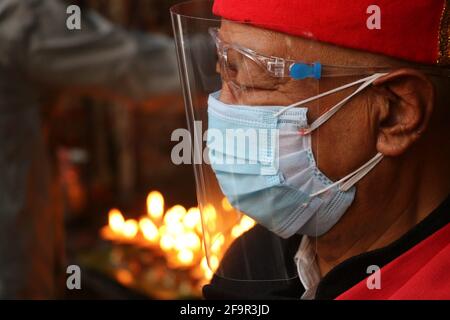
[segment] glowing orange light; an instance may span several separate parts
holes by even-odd
[[[142,233],[145,239],[149,240],[151,242],[155,242],[157,241],[159,237],[159,233],[157,228],[153,222],[150,219],[146,218],[141,218],[139,222],[139,226]]]
[[[164,200],[163,196],[160,192],[156,191],[153,191],[148,194],[146,201],[148,215],[157,221],[161,219],[163,215],[164,211]]]
[[[236,225],[232,227],[231,234],[234,238],[238,238],[244,231],[242,227],[240,225]]]
[[[194,259],[194,254],[191,250],[187,249],[182,249],[184,250],[179,251],[177,255],[177,257],[180,263],[181,263],[184,265],[188,265],[192,263]]]
[[[190,229],[194,229],[198,226],[201,226],[201,222],[200,211],[198,208],[194,207],[189,209],[183,219],[183,223],[185,227]]]
[[[225,241],[225,238],[223,234],[221,233],[219,233],[215,238],[212,243],[211,247],[211,251],[216,254],[220,252],[223,245]]]
[[[119,269],[116,273],[116,279],[122,284],[126,285],[130,285],[133,281],[133,275],[127,270],[123,269]]]
[[[121,233],[124,226],[124,218],[120,211],[117,209],[112,209],[109,211],[108,218],[108,223],[111,230],[116,233]]]
[[[147,214],[137,221],[133,219],[125,219],[123,214],[117,209],[111,209],[108,214],[108,225],[102,228],[101,234],[104,239],[111,240],[125,241],[138,245],[145,245],[145,243],[159,244],[159,248],[164,253],[169,268],[188,267],[195,271],[195,279],[201,278],[206,281],[211,279],[219,265],[223,253],[229,243],[229,233],[219,232],[222,227],[229,227],[221,225],[222,221],[218,219],[218,212],[228,212],[234,210],[227,198],[223,198],[218,207],[208,204],[202,207],[202,213],[196,206],[187,210],[181,205],[176,205],[165,211],[164,197],[159,191],[151,191],[146,198]],[[231,236],[235,238],[255,225],[255,221],[248,217],[244,216],[232,227]],[[116,274],[117,280],[124,284],[131,284],[134,280],[131,272],[120,268]],[[202,252],[202,221],[208,231],[203,236],[203,240],[208,244],[210,253],[208,261]],[[153,246],[151,250],[157,250]]]
[[[204,276],[206,280],[211,280],[213,277],[214,273],[209,269],[204,271]]]
[[[122,232],[125,237],[130,239],[135,237],[137,235],[138,229],[138,225],[137,221],[133,219],[130,219],[125,221]]]
[[[203,257],[200,265],[203,272],[203,275],[206,280],[211,280],[213,276],[213,272],[214,273],[210,268],[207,261],[206,257]]]
[[[225,211],[229,211],[233,210],[233,207],[232,206],[226,197],[224,197],[221,202],[222,206],[222,207]]]
[[[177,235],[175,240],[176,242],[174,247],[178,250],[188,249],[192,250],[196,252],[200,251],[201,247],[201,243],[199,238],[197,234],[193,232],[190,231],[188,232]]]
[[[164,223],[167,224],[171,224],[179,222],[181,222],[183,218],[186,213],[186,209],[183,206],[179,205],[175,205],[167,211],[164,217]]]
[[[175,242],[173,238],[173,237],[168,234],[163,234],[160,239],[160,246],[162,250],[167,251],[171,250],[174,246]]]
[[[256,223],[253,219],[249,217],[244,215],[241,219],[239,224],[242,228],[245,232],[246,231],[252,228]]]
[[[217,270],[217,269],[219,265],[219,260],[217,256],[213,255],[212,255],[209,260],[209,264],[212,270]]]
[[[178,235],[182,233],[183,233],[184,229],[183,225],[179,222],[171,222],[166,225],[165,232],[166,232],[172,235]]]
[[[208,231],[214,231],[216,228],[216,223],[217,215],[215,207],[210,204],[209,204],[204,207],[203,212],[204,217],[206,225],[208,229]]]

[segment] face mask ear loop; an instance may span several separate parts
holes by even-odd
[[[337,112],[352,98],[369,86],[377,79],[385,74],[375,74],[350,95],[345,98],[326,112],[318,118],[307,128],[302,129],[301,134],[304,135],[310,134],[313,131],[318,128],[327,121]]]
[[[344,191],[344,192],[348,190],[353,186],[366,175],[383,159],[383,154],[379,153],[376,153],[378,154],[367,163],[368,165],[360,171],[358,172],[348,180],[342,184],[339,188],[340,191]]]
[[[325,188],[310,195],[310,197],[314,197],[321,194],[338,185],[340,191],[346,191],[350,189],[354,185],[366,175],[383,159],[383,153],[377,153],[376,155],[362,166],[353,172],[336,182],[330,185]]]
[[[291,109],[295,107],[303,105],[321,98],[335,93],[354,86],[358,84],[363,83],[369,82],[369,84],[376,80],[378,78],[386,74],[386,73],[378,73],[365,78],[364,78],[337,88],[325,92],[318,95],[298,102],[285,107],[278,112],[274,114],[274,117],[278,117],[282,114]]]

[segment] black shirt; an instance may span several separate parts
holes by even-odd
[[[381,268],[445,226],[450,222],[450,196],[443,203],[422,221],[396,241],[385,247],[364,253],[350,258],[337,265],[323,277],[318,286],[315,299],[333,299],[368,277],[367,266],[376,265]],[[286,267],[289,272],[294,272],[296,267],[293,260],[302,236],[297,235],[285,240],[278,237],[264,228],[257,225],[239,238],[235,242],[230,248],[224,258],[221,267],[226,270],[228,275],[236,274],[235,278],[239,278],[239,274],[242,270],[242,260],[243,252],[247,253],[247,257],[258,263],[252,263],[254,270],[250,270],[256,279],[271,279],[276,271],[271,263],[270,251],[264,249],[275,239],[282,244],[281,249],[286,260]],[[298,277],[289,280],[271,281],[236,281],[215,276],[210,283],[203,288],[203,294],[206,299],[300,299],[304,291],[303,287]],[[248,257],[249,252],[252,257]]]

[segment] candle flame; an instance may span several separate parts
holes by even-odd
[[[153,222],[149,219],[144,217],[140,219],[139,224],[140,229],[145,239],[149,240],[151,243],[155,243],[158,239],[159,237],[159,233],[157,228]]]
[[[213,255],[212,255],[209,260],[209,264],[211,269],[215,271],[215,269],[216,271],[219,265],[219,260],[217,256]]]
[[[185,249],[189,249],[195,251],[199,251],[201,248],[201,243],[199,237],[193,232],[187,231],[189,232],[182,233],[176,236],[175,238],[176,242],[175,244],[175,248],[180,251]]]
[[[159,246],[167,259],[169,267],[195,267],[196,273],[195,277],[201,277],[205,280],[210,280],[219,266],[220,259],[232,241],[253,227],[256,222],[248,216],[243,215],[238,222],[231,226],[231,229],[224,229],[218,217],[218,210],[229,213],[234,210],[226,197],[222,198],[221,204],[217,208],[210,204],[205,205],[201,213],[199,207],[193,207],[187,210],[181,205],[176,205],[170,208],[165,212],[163,195],[157,191],[151,191],[146,198],[147,214],[138,220],[130,219],[126,220],[119,209],[111,209],[108,213],[108,225],[102,229],[102,235],[105,239],[131,242],[138,244],[144,242]],[[132,275],[120,269],[116,276],[121,283],[129,283],[133,281]],[[203,239],[208,245],[208,260],[202,251],[202,222],[207,230]]]
[[[183,206],[179,205],[175,205],[167,211],[164,217],[164,221],[167,225],[181,222],[183,218],[186,213],[186,209]]]
[[[124,237],[128,238],[129,239],[133,238],[137,235],[138,231],[138,225],[137,221],[133,219],[130,219],[125,221],[122,232]]]
[[[188,266],[189,265],[193,262],[194,258],[194,254],[191,250],[187,249],[183,249],[179,251],[177,255],[178,260],[184,265]]]
[[[201,222],[200,211],[198,208],[194,207],[189,209],[183,219],[183,223],[186,228],[193,230],[197,228],[197,230],[199,225],[201,231]]]
[[[220,253],[222,247],[225,241],[225,238],[223,234],[221,233],[219,233],[215,238],[212,243],[211,247],[211,251],[216,254]]]
[[[125,221],[123,216],[121,212],[117,209],[111,209],[108,214],[108,223],[111,230],[116,233],[121,233],[124,226]]]
[[[257,223],[253,219],[249,217],[244,215],[241,219],[239,224],[244,231],[247,231],[254,227],[254,225]]]
[[[161,237],[160,242],[160,246],[163,251],[170,251],[174,246],[174,242],[175,242],[172,236],[168,234],[163,234]]]
[[[214,206],[210,204],[209,204],[204,207],[203,212],[204,219],[207,229],[211,232],[215,230],[217,225],[216,226],[217,215],[216,210]]]
[[[151,191],[148,195],[146,200],[147,208],[147,212],[149,216],[159,221],[162,217],[164,212],[164,199],[162,194],[158,191]]]

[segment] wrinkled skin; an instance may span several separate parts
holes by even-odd
[[[316,239],[319,266],[323,275],[340,262],[352,256],[387,245],[398,238],[424,218],[445,199],[450,189],[450,155],[449,132],[445,126],[449,119],[449,79],[428,76],[414,69],[413,65],[383,56],[343,48],[223,20],[219,33],[222,39],[254,50],[259,53],[310,62],[319,61],[323,64],[357,66],[392,66],[392,72],[376,81],[373,85],[352,99],[341,110],[322,126],[312,133],[314,153],[320,169],[330,178],[335,181],[345,176],[365,163],[378,152],[384,153],[385,159],[358,183],[355,201],[340,221],[324,235]],[[274,79],[258,78],[253,72],[250,87],[248,74],[252,71],[235,62],[232,70],[224,71],[233,77],[235,83],[247,86],[246,90],[238,92],[224,81],[220,100],[230,104],[263,105],[287,105],[356,80],[363,77],[345,77],[322,79],[319,84],[314,80],[297,81],[289,79]],[[355,90],[353,87],[307,105],[309,124],[328,109]]]

